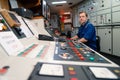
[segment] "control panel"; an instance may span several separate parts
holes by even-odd
[[[105,63],[110,63],[95,51],[88,47],[84,44],[83,43],[79,43],[76,41],[74,41],[67,39],[66,42],[60,42],[56,43],[56,46],[54,56],[54,60],[61,60],[66,61],[64,60],[69,61],[77,61],[86,62],[90,62]]]
[[[9,29],[8,25],[2,16],[1,14],[0,17],[0,32],[6,31],[10,31],[10,27]]]
[[[17,26],[11,27],[11,28],[14,33],[18,38],[23,38],[27,36],[23,33],[25,32],[22,32],[22,30],[19,26],[15,25]],[[9,12],[10,17],[15,21],[18,23],[21,23],[19,21],[14,14],[10,13]]]
[[[14,13],[10,12],[9,12],[6,10],[1,10],[0,13],[2,15],[0,15],[4,20],[4,24],[5,22],[7,27],[6,28],[4,25],[3,30],[7,30],[7,28],[8,26],[12,32],[13,31],[15,35],[19,38],[22,38],[27,36],[23,33],[21,28],[20,27],[21,23],[19,21],[16,17]],[[3,24],[3,19],[2,22]]]
[[[60,64],[44,63],[37,63],[37,64],[31,74],[28,80],[120,80],[120,67],[102,67],[96,66],[98,67],[90,66],[82,66],[74,65]],[[104,74],[101,74],[102,73]]]

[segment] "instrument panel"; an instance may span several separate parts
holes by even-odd
[[[75,41],[67,39],[66,42],[56,42],[56,47],[54,56],[54,60],[58,60],[69,61],[74,61],[87,62],[91,62],[94,63],[92,62],[101,63],[109,63],[109,62],[95,51],[88,47],[82,43],[77,43],[79,42]]]
[[[28,80],[120,80],[120,69],[118,66],[117,68],[113,67],[102,67],[96,66],[98,67],[90,66],[83,66],[75,65],[71,65],[63,64],[65,65],[60,64],[46,63],[39,63],[41,62],[37,63]],[[95,70],[98,69],[97,73],[96,73],[91,70]],[[47,73],[43,73],[43,71],[45,72]],[[101,74],[101,72],[103,73],[105,74]],[[106,70],[107,72],[107,73],[105,72]],[[99,71],[100,70],[102,71]],[[101,75],[98,75],[99,74]]]

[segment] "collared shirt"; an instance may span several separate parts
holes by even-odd
[[[78,37],[81,38],[86,38],[84,39],[88,40],[85,44],[94,50],[96,50],[96,34],[95,27],[88,21],[83,25],[81,25],[77,34]]]

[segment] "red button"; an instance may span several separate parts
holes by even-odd
[[[79,51],[74,52],[77,54],[79,54]]]
[[[69,71],[70,76],[71,75],[75,75],[77,73],[74,71]]]
[[[84,57],[80,57],[81,60],[85,60],[85,58]]]
[[[80,54],[77,55],[80,57],[82,57],[82,55]]]
[[[78,78],[72,78],[69,80],[78,80]]]
[[[0,69],[0,74],[5,74],[7,71],[7,69]]]

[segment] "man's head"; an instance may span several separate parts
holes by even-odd
[[[88,19],[88,16],[86,12],[83,11],[79,13],[79,18],[80,24],[84,24]]]

